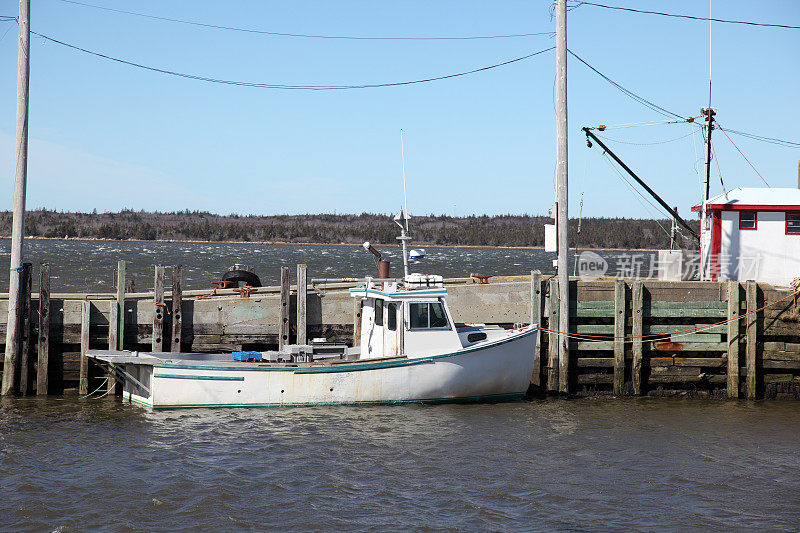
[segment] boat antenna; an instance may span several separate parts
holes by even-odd
[[[409,277],[409,263],[407,245],[407,241],[411,239],[408,235],[408,222],[409,218],[407,210],[406,177],[405,168],[404,152],[403,129],[400,130],[401,150],[402,173],[403,185],[403,205],[400,212],[394,219],[395,223],[401,228],[401,235],[396,239],[401,240],[403,256],[404,276]]]

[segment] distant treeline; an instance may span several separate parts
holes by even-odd
[[[399,230],[388,215],[364,213],[358,215],[338,214],[256,216],[220,215],[197,211],[184,211],[167,213],[126,210],[116,213],[89,213],[63,212],[42,209],[27,212],[26,235],[56,238],[92,238],[126,240],[263,241],[270,242],[353,244],[367,240],[378,243],[394,243]],[[412,217],[410,231],[415,244],[494,246],[542,246],[544,242],[544,224],[551,223],[552,219],[544,216],[510,215],[457,217],[428,215]],[[611,218],[583,218],[579,246],[602,248],[663,248],[669,246],[670,220]],[[0,217],[0,234],[7,236],[11,233],[11,212],[1,212]],[[578,220],[570,220],[570,245],[575,246]],[[681,239],[683,246],[696,247],[689,239]],[[699,232],[699,222],[691,221],[695,230]]]

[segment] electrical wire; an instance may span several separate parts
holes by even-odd
[[[733,20],[705,17],[687,15],[637,9],[618,6],[613,6],[591,2],[587,2],[580,0],[576,0],[578,5],[586,5],[608,9],[626,11],[645,14],[650,14],[671,17],[689,19],[701,21],[707,21],[734,24],[738,24],[754,26],[782,28],[787,29],[800,29],[800,26],[796,26],[780,24],[763,23],[739,20]]]
[[[159,16],[113,8],[72,0],[59,0],[66,3],[117,13],[130,15],[157,20],[201,27],[281,37],[288,37],[322,39],[357,40],[475,40],[521,38],[545,35],[554,36],[555,32],[545,32],[510,34],[467,36],[394,36],[382,37],[360,36],[328,35],[279,32],[213,24]]]
[[[738,147],[733,141],[730,137],[725,130],[720,127],[720,129],[726,137],[750,166],[767,186],[768,188],[772,188],[771,187],[762,175],[758,171],[752,163]],[[717,122],[718,126],[720,124]]]
[[[712,142],[711,147],[714,162],[717,168],[720,181],[723,192],[727,200],[728,194],[725,187],[723,178],[721,172],[721,170],[715,150],[714,145]]]
[[[627,89],[607,76],[591,65],[571,50],[567,49],[570,54],[609,83],[629,97],[652,110],[665,116],[671,116],[680,119],[685,119],[682,116],[672,112],[650,101]]]
[[[719,129],[723,131],[731,133],[751,139],[769,143],[792,148],[796,148],[800,147],[800,142],[789,141],[777,138],[767,137],[746,132],[723,128],[720,125]]]
[[[91,55],[142,69],[169,75],[200,81],[223,84],[259,88],[293,90],[334,90],[357,89],[385,87],[400,86],[425,83],[468,75],[508,65],[517,62],[525,60],[554,49],[554,46],[517,58],[468,71],[434,77],[408,81],[368,84],[338,85],[296,85],[250,82],[220,79],[174,71],[145,65],[122,59],[86,49],[53,38],[37,32],[31,31],[31,33],[51,42]]]

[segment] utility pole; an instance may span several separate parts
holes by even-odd
[[[557,106],[557,200],[558,204],[557,227],[558,262],[557,268],[559,295],[559,318],[558,331],[565,333],[569,331],[569,283],[568,260],[568,128],[567,97],[567,9],[566,0],[558,0],[557,9],[556,54],[557,86],[556,90]],[[559,334],[558,339],[559,377],[559,393],[569,393],[568,381],[569,353],[568,339],[565,334]]]
[[[18,310],[21,305],[20,281],[23,261],[23,247],[25,212],[26,183],[27,179],[29,76],[30,28],[30,0],[19,0],[19,37],[18,60],[16,145],[16,158],[10,270],[8,317],[3,378],[0,394],[5,395],[15,394],[16,376],[19,365],[19,356],[21,336],[21,325]]]

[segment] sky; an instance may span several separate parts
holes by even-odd
[[[211,83],[148,71],[89,55],[34,36],[31,43],[28,209],[117,211],[121,208],[169,211],[185,209],[244,214],[396,212],[403,201],[400,132],[402,128],[410,214],[546,214],[555,197],[556,129],[554,98],[555,52],[551,51],[498,68],[434,82],[393,87],[327,91],[278,90]],[[284,37],[188,25],[108,11],[59,0],[31,0],[31,30],[80,47],[136,63],[204,77],[272,84],[367,84],[420,79],[467,71],[520,57],[556,45],[551,35],[496,39],[446,40],[354,40]],[[708,102],[709,60],[717,119],[723,127],[800,142],[800,30],[713,23],[703,22],[582,6],[568,13],[568,48],[626,88],[683,117],[696,116]],[[506,35],[555,31],[550,1],[300,1],[242,0],[237,2],[84,0],[95,5],[196,22],[285,33],[387,37]],[[568,72],[570,216],[665,217],[626,184],[597,147],[588,148],[580,127],[667,121],[663,116],[634,101],[571,57]],[[608,146],[683,215],[700,200],[702,137],[687,123],[607,129]],[[13,193],[17,55],[16,23],[0,21],[0,209],[11,209]],[[771,187],[797,187],[799,150],[730,135]],[[800,26],[800,3],[796,0],[713,0],[712,17]],[[712,172],[712,195],[732,187],[764,187],[764,182],[719,130],[713,136],[717,160]],[[710,13],[708,1],[608,0],[602,3],[705,17]],[[0,15],[17,15],[18,2],[1,0]]]

